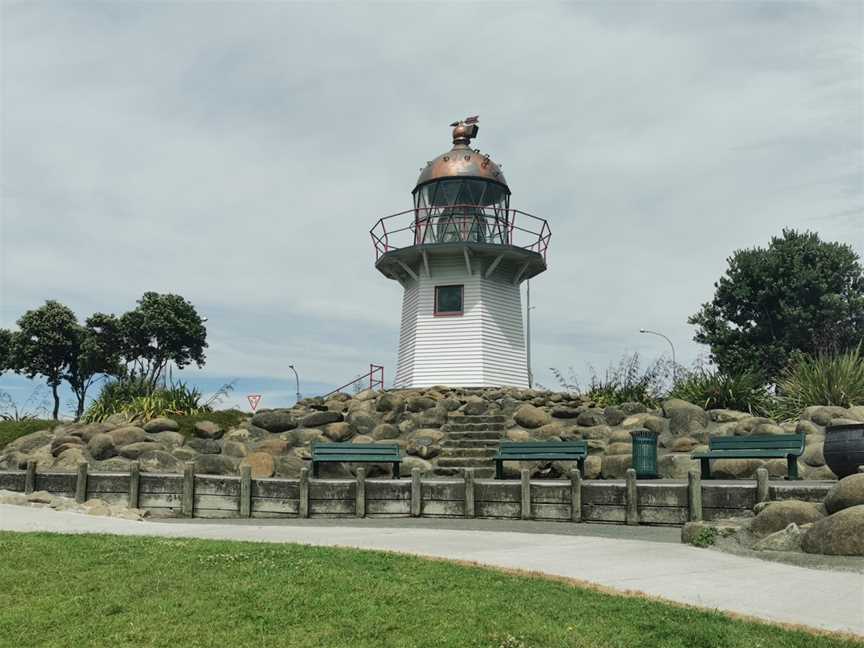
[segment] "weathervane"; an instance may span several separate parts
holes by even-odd
[[[454,128],[453,133],[453,141],[454,145],[461,144],[468,145],[470,140],[477,136],[479,129],[478,123],[479,121],[479,115],[474,115],[463,120],[455,121],[449,125]]]

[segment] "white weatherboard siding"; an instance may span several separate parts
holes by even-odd
[[[430,259],[430,276],[420,273],[417,280],[406,283],[403,303],[396,387],[426,387],[436,385],[465,386],[514,386],[527,387],[528,383],[519,286],[506,281],[497,273],[487,280],[482,273],[484,264],[477,258],[472,265],[472,274],[468,274],[463,255]],[[434,316],[434,293],[437,285],[464,285],[464,313],[460,316]]]

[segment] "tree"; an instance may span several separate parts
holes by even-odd
[[[208,346],[206,340],[206,328],[203,321],[192,304],[178,295],[148,292],[143,295],[135,309],[124,314],[116,322],[116,329],[120,339],[120,352],[131,375],[141,377],[154,389],[169,362],[174,362],[179,370],[193,362],[199,367],[203,366],[205,359],[204,349]]]
[[[6,329],[0,329],[0,376],[5,372],[13,369],[12,364],[11,352],[12,338],[12,332]]]
[[[120,351],[120,340],[117,328],[117,321],[114,316],[97,313],[88,318],[84,326],[76,326],[74,333],[74,347],[71,353],[68,368],[64,376],[69,383],[76,398],[76,421],[83,413],[89,388],[107,375],[117,375],[121,374]]]
[[[31,378],[41,374],[51,389],[54,403],[52,417],[56,420],[59,414],[59,387],[67,372],[78,345],[77,341],[79,325],[75,315],[69,308],[56,301],[48,300],[43,307],[26,312],[17,322],[19,329],[11,335],[11,365],[16,372],[24,374]]]
[[[864,272],[856,254],[849,245],[822,241],[816,233],[783,229],[781,237],[773,237],[768,247],[737,250],[728,260],[728,269],[716,284],[713,301],[704,304],[687,322],[697,327],[696,341],[710,346],[712,360],[721,371],[732,374],[754,373],[773,383],[795,353],[842,352],[856,347],[864,338]]]

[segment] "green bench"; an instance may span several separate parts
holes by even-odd
[[[502,442],[498,451],[494,458],[496,468],[495,479],[503,479],[503,461],[538,461],[542,460],[561,461],[576,461],[580,472],[584,473],[584,463],[588,453],[586,440],[578,441],[554,442]]]
[[[788,479],[793,480],[798,479],[798,471],[797,458],[803,453],[805,445],[804,434],[787,434],[783,435],[723,436],[709,438],[709,451],[693,453],[690,457],[700,460],[702,478],[711,479],[710,461],[717,459],[762,459],[785,458],[787,462]]]
[[[340,443],[317,443],[312,445],[312,471],[315,478],[319,477],[319,464],[331,462],[362,463],[393,463],[393,479],[400,479],[401,452],[398,444],[380,444],[376,443],[368,444]]]

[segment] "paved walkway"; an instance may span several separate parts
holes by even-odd
[[[0,530],[189,537],[295,543],[375,549],[475,562],[498,567],[540,572],[585,581],[622,591],[635,591],[678,602],[757,617],[768,620],[848,632],[864,636],[864,574],[816,570],[753,559],[661,541],[617,539],[594,534],[574,535],[488,531],[480,529],[462,530],[393,525],[373,526],[374,520],[361,525],[314,525],[314,519],[303,524],[162,523],[129,521],[59,512],[47,509],[0,505]]]

